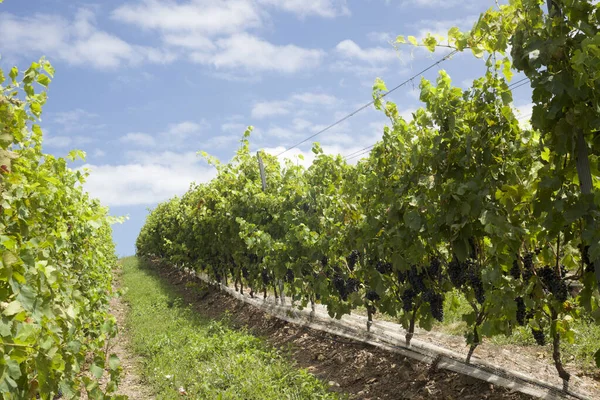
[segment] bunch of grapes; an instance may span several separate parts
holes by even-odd
[[[353,271],[360,256],[360,253],[356,250],[352,250],[352,251],[348,257],[347,255],[346,261],[347,259],[348,266],[351,271]]]
[[[568,289],[565,283],[551,266],[546,266],[539,271],[539,276],[542,282],[546,287],[555,297],[558,301],[563,302],[567,300],[568,294]]]
[[[405,283],[406,279],[407,279],[407,275],[405,272],[401,271],[397,271],[397,277],[398,283],[402,284]]]
[[[375,269],[380,273],[384,275],[386,275],[392,272],[393,268],[391,263],[382,261],[383,260],[378,260],[376,263]]]
[[[510,275],[516,280],[519,280],[521,277],[521,269],[519,265],[518,260],[514,259],[512,267],[510,271]]]
[[[522,297],[517,297],[515,300],[517,306],[517,310],[516,315],[517,323],[521,326],[525,325],[527,315],[526,314],[526,309],[524,301]]]
[[[466,274],[467,280],[474,291],[475,297],[478,303],[483,304],[485,300],[485,291],[481,280],[480,275],[475,268],[473,268],[474,264],[471,265]]]
[[[359,290],[360,281],[356,279],[352,278],[349,278],[346,282],[346,292],[349,294],[356,292]]]
[[[402,303],[402,307],[405,312],[409,312],[412,310],[413,306],[413,300],[416,294],[412,288],[408,288],[402,293],[401,297]]]
[[[524,281],[527,283],[533,275],[534,273],[533,253],[529,252],[524,256],[523,260],[524,270],[522,276]]]
[[[326,267],[328,264],[328,258],[327,256],[323,256],[321,259],[321,263],[323,267]]]
[[[376,291],[372,290],[368,290],[365,296],[367,300],[372,301],[376,301],[380,299],[380,298],[379,294]]]
[[[448,273],[450,280],[455,287],[458,288],[462,287],[466,281],[466,276],[464,266],[459,262],[457,257],[455,255],[452,260],[448,265]]]
[[[440,259],[436,256],[435,256],[431,258],[430,264],[428,268],[428,273],[432,279],[440,276],[441,272],[441,263]]]
[[[590,260],[589,255],[589,250],[590,246],[586,246],[584,247],[580,244],[580,249],[582,254],[583,262],[585,266],[585,272],[588,272],[595,273],[595,267],[594,263]]]
[[[538,345],[543,346],[546,344],[545,337],[543,331],[540,329],[538,329],[532,328],[532,334],[535,340]]]
[[[242,276],[246,279],[248,279],[250,275],[249,271],[246,267],[242,267]]]
[[[430,289],[425,291],[422,298],[426,302],[430,303],[430,310],[433,317],[438,321],[443,322],[444,311],[443,310],[444,296]]]
[[[343,301],[347,300],[348,293],[346,289],[346,283],[344,279],[338,274],[336,274],[333,279],[333,285],[338,292],[340,297]]]
[[[408,281],[412,288],[418,293],[424,292],[426,289],[426,287],[423,280],[423,274],[418,272],[417,267],[413,265],[408,272]]]
[[[263,269],[261,272],[261,278],[264,285],[266,286],[270,284],[272,280],[270,275],[267,269]]]
[[[293,270],[288,268],[284,277],[285,282],[289,283],[293,282],[295,277],[294,274]]]

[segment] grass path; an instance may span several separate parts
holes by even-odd
[[[263,400],[298,399],[337,399],[337,395],[330,392],[324,384],[306,371],[295,367],[289,358],[243,330],[233,330],[226,321],[213,321],[205,319],[193,312],[173,290],[148,271],[141,269],[135,257],[124,258],[121,284],[126,290],[124,301],[131,307],[126,319],[127,329],[133,351],[144,359],[142,372],[157,399],[174,399],[187,394],[187,398],[202,399],[259,399]]]

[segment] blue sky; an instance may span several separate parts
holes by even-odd
[[[113,227],[119,255],[133,254],[135,241],[148,210],[159,202],[186,191],[191,181],[206,182],[216,175],[195,153],[201,149],[225,161],[231,157],[247,124],[255,126],[252,146],[276,153],[311,135],[371,100],[371,87],[378,76],[392,88],[440,58],[445,52],[433,53],[406,47],[397,52],[389,42],[398,35],[424,36],[428,32],[445,34],[452,25],[468,30],[481,12],[496,5],[492,0],[168,0],[82,1],[56,0],[32,1],[6,0],[0,7],[0,64],[4,69],[16,65],[22,70],[39,57],[46,56],[57,70],[42,119],[46,152],[62,156],[74,147],[87,153],[85,166],[92,171],[85,188],[111,208],[111,214],[130,216],[124,224]],[[316,138],[328,153],[349,154],[377,142],[386,121],[384,116],[369,108]],[[463,53],[441,64],[457,85],[465,87],[483,72],[483,62]],[[418,78],[390,96],[408,118],[418,106]],[[529,85],[515,90],[515,105],[525,118],[531,110]],[[303,153],[310,164],[310,142],[285,154],[291,158]],[[434,81],[440,69],[434,68],[423,76]]]

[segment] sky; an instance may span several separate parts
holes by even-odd
[[[90,175],[84,188],[110,208],[111,215],[128,217],[125,223],[113,226],[118,255],[134,255],[136,238],[147,215],[157,203],[186,192],[191,182],[209,182],[217,173],[196,153],[203,150],[225,162],[231,158],[247,125],[255,128],[251,138],[252,148],[278,154],[370,102],[374,80],[381,77],[391,89],[443,57],[447,50],[432,54],[423,49],[408,47],[395,48],[391,43],[397,35],[423,37],[429,32],[444,35],[453,25],[467,31],[483,11],[496,5],[494,0],[110,0],[98,1],[44,0],[5,0],[0,6],[0,66],[5,70],[15,65],[22,70],[44,55],[56,69],[40,124],[44,132],[44,151],[62,157],[74,148],[87,152],[86,162],[72,163],[71,168],[89,168]],[[386,117],[371,106],[282,156],[296,159],[298,154],[306,155],[304,164],[312,162],[311,143],[318,140],[326,153],[348,155],[375,143],[381,136]],[[456,85],[465,88],[484,72],[484,62],[468,53],[455,55],[422,75],[434,81],[441,68],[448,72]],[[419,75],[389,96],[408,119],[419,106]],[[526,85],[514,90],[514,105],[525,118],[531,111],[530,88]]]

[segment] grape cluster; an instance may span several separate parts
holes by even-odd
[[[334,288],[338,291],[340,298],[344,301],[348,300],[347,299],[348,293],[346,289],[346,283],[344,279],[338,274],[336,274],[333,279],[333,284]]]
[[[288,268],[284,277],[285,282],[289,283],[293,282],[295,278],[293,270]]]
[[[538,345],[543,346],[546,344],[545,337],[543,331],[540,329],[538,329],[532,328],[532,334],[535,340]]]
[[[402,303],[402,307],[405,312],[409,312],[412,310],[413,306],[413,300],[416,294],[414,290],[412,288],[408,288],[402,293],[401,297]]]
[[[348,268],[352,271],[353,271],[360,256],[360,253],[356,250],[352,250],[352,251],[349,256],[346,257],[347,262],[348,264]]]
[[[386,275],[392,272],[393,268],[391,263],[382,261],[383,260],[378,260],[376,263],[375,269],[380,273],[384,275]]]
[[[518,260],[514,260],[513,263],[512,267],[510,271],[510,275],[515,279],[517,280],[521,279],[521,269],[519,265]]]
[[[359,280],[353,278],[349,278],[346,282],[346,290],[348,294],[352,293],[357,292],[359,288],[360,282]]]
[[[563,302],[567,300],[568,294],[568,289],[565,283],[551,266],[546,266],[539,271],[539,276],[542,282],[546,287],[555,297],[558,301]]]
[[[413,265],[408,272],[408,281],[412,288],[418,293],[424,292],[426,289],[426,287],[423,280],[423,276],[422,273],[419,273],[416,266]]]
[[[440,259],[436,256],[435,256],[431,258],[430,264],[428,268],[428,273],[432,279],[440,276],[441,272],[441,263]]]
[[[262,281],[265,286],[270,284],[272,280],[268,270],[267,269],[263,269],[261,272],[261,277]]]
[[[251,252],[248,256],[249,260],[251,264],[257,264],[259,262],[259,258],[256,254],[252,253]]]
[[[584,247],[580,245],[580,249],[582,253],[582,256],[585,267],[585,272],[588,272],[595,273],[595,267],[594,263],[590,260],[589,255],[589,250],[590,246],[586,246]]]
[[[380,298],[379,294],[376,291],[372,290],[368,290],[365,296],[367,300],[372,301],[376,301],[380,299]]]
[[[321,263],[323,267],[326,267],[328,264],[328,258],[327,256],[323,256],[321,259]]]
[[[407,275],[405,272],[401,271],[397,271],[397,280],[399,284],[405,283],[407,276]]]
[[[530,252],[523,257],[523,261],[524,269],[522,276],[525,282],[529,282],[530,278],[533,276],[534,272],[533,254],[534,253]]]
[[[448,273],[450,280],[455,287],[458,288],[462,287],[466,281],[466,276],[464,268],[458,260],[456,256],[452,260],[448,265]]]
[[[249,271],[246,267],[242,267],[242,276],[246,279],[248,279],[250,275]]]
[[[517,306],[516,317],[517,323],[521,326],[525,325],[527,315],[526,314],[526,309],[524,301],[522,297],[517,297],[515,300]]]
[[[483,304],[485,300],[485,291],[481,280],[480,275],[476,270],[475,264],[470,265],[467,263],[471,267],[467,271],[466,276],[467,280],[474,291],[475,297],[478,303]]]
[[[424,292],[422,299],[430,304],[430,310],[433,317],[438,321],[443,322],[444,310],[443,312],[444,295],[436,293],[432,290],[428,290]]]

